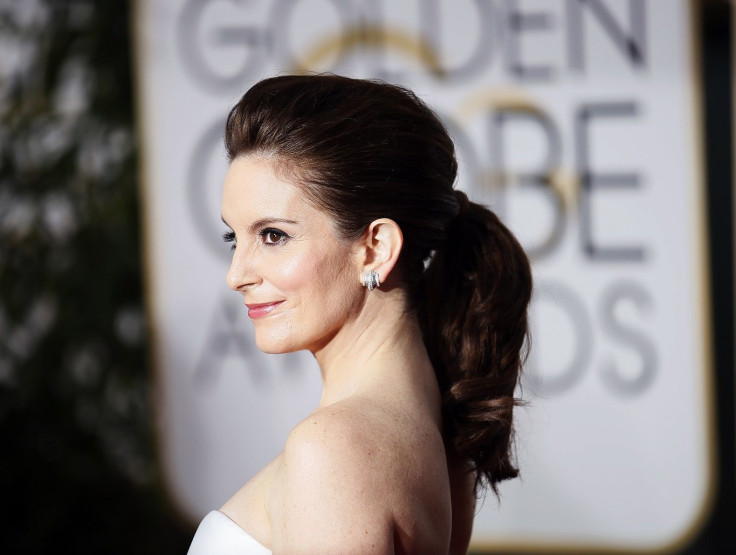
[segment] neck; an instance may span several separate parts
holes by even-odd
[[[324,345],[312,351],[321,368],[323,383],[323,389],[320,407],[324,407],[345,399],[359,392],[362,387],[374,383],[389,374],[392,384],[399,388],[404,382],[415,388],[421,383],[426,383],[428,388],[440,399],[433,370],[424,346],[421,330],[414,313],[405,310],[405,297],[400,289],[368,293],[364,306],[356,318],[343,326],[341,330]]]

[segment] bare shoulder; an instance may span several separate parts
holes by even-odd
[[[312,414],[293,429],[288,438],[285,449],[284,455],[302,458],[311,456],[312,450],[318,450],[322,456],[337,464],[359,462],[364,471],[369,471],[373,465],[381,465],[384,458],[397,455],[402,445],[402,427],[401,416],[365,399],[351,399],[327,407]]]
[[[392,520],[390,512],[385,504],[379,502],[379,493],[374,488],[378,482],[371,467],[372,443],[368,427],[356,419],[353,411],[345,407],[329,407],[312,415],[300,423],[289,435],[283,453],[280,466],[269,497],[268,507],[273,533],[273,551],[316,553],[345,551],[352,552],[393,553]]]
[[[303,465],[335,465],[321,468],[325,470],[341,470],[352,473],[353,482],[369,481],[373,488],[384,488],[395,492],[397,486],[410,480],[414,472],[421,472],[431,458],[438,458],[444,462],[444,448],[439,430],[426,420],[415,418],[412,414],[363,398],[352,398],[315,412],[293,429],[288,438],[284,452],[285,460]]]
[[[364,399],[352,399],[320,410],[301,422],[289,435],[269,500],[269,512],[273,530],[274,548],[290,551],[294,548],[308,552],[312,550],[325,552],[337,548],[348,551],[377,553],[402,551],[400,544],[411,543],[415,537],[428,538],[427,530],[443,532],[436,521],[444,520],[443,503],[445,493],[432,486],[447,476],[440,436],[432,437],[432,428],[403,417],[401,413]]]

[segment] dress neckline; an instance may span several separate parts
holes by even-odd
[[[197,530],[188,551],[188,555],[219,555],[237,552],[252,555],[270,555],[272,551],[260,543],[226,514],[218,510],[212,510],[205,516]]]
[[[256,541],[254,537],[224,512],[223,512],[218,509],[213,511],[224,517],[234,526],[239,530],[250,538],[255,541],[261,546],[265,548],[261,543]]]

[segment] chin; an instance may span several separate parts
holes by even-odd
[[[255,343],[258,349],[267,354],[283,354],[298,351],[305,348],[296,343],[287,336],[283,336],[282,334],[266,333],[260,333],[256,330],[255,337]]]
[[[257,339],[256,344],[257,348],[264,353],[269,354],[283,354],[293,352],[300,349],[293,349],[282,343],[277,342],[265,341],[258,341]]]
[[[256,345],[260,351],[266,354],[284,354],[294,352],[300,349],[296,349],[286,348],[281,346],[268,344],[269,345],[262,345],[256,342]]]

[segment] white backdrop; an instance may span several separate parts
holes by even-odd
[[[162,461],[172,496],[194,521],[222,503],[280,450],[289,429],[318,403],[319,371],[309,354],[267,356],[257,351],[242,300],[224,286],[230,251],[221,241],[220,190],[226,164],[222,140],[224,116],[251,83],[269,75],[305,69],[384,79],[408,85],[440,113],[456,139],[461,165],[459,184],[475,200],[489,204],[512,228],[532,256],[536,287],[532,307],[533,348],[523,392],[532,404],[518,413],[518,452],[523,478],[503,485],[500,505],[489,495],[476,519],[473,548],[532,549],[537,546],[631,549],[671,548],[696,529],[705,513],[712,486],[711,395],[701,160],[692,13],[688,1],[617,0],[139,0],[135,14],[140,123],[144,148],[144,193],[149,307],[154,338]]]

